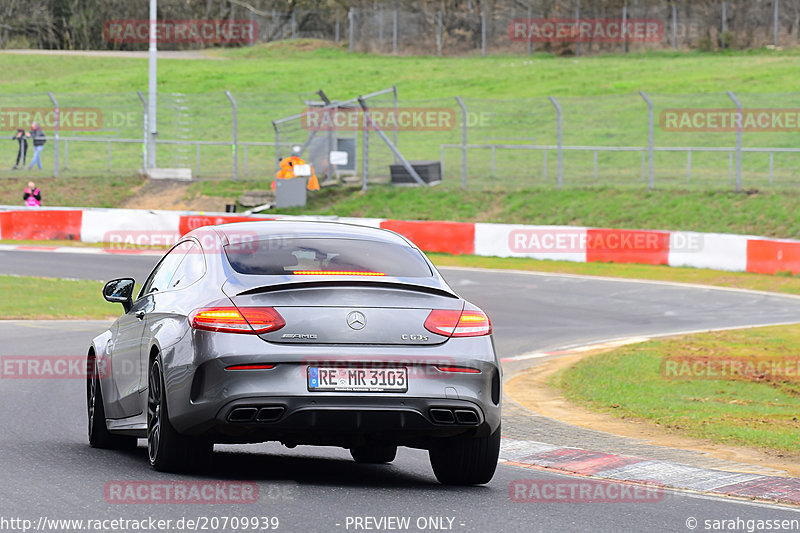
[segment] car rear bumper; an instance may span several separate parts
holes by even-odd
[[[183,429],[183,433],[209,437],[216,442],[259,442],[275,440],[290,444],[306,444],[350,446],[372,442],[425,447],[431,440],[461,435],[483,436],[491,433],[500,423],[500,406],[485,407],[465,400],[401,397],[334,396],[326,395],[317,397],[299,396],[242,398],[229,402],[220,408],[213,417],[197,417],[198,422]]]

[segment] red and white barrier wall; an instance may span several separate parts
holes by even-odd
[[[332,218],[338,221],[393,230],[407,237],[425,251],[503,257],[524,257],[581,262],[639,263],[773,274],[777,272],[800,273],[800,241],[770,239],[752,236],[674,231],[606,229],[566,226],[538,226],[499,224],[392,220],[371,218]],[[281,218],[322,219],[330,221],[332,217],[243,216],[226,214],[114,209],[25,209],[0,207],[0,239],[15,240],[74,240],[86,242],[105,242],[130,245],[171,244],[180,236],[197,227],[208,225],[250,220],[267,220]]]

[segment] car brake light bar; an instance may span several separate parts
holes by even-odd
[[[292,271],[292,274],[297,275],[328,275],[351,276],[385,276],[386,274],[382,272],[358,271],[324,271],[302,270]]]

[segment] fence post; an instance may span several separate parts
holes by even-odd
[[[157,117],[158,113],[157,104],[158,94],[157,83],[158,61],[157,53],[158,43],[157,18],[157,0],[150,0],[149,11],[148,79],[148,168],[157,168]]]
[[[58,102],[52,92],[47,92],[48,95],[54,107],[55,121],[54,135],[55,139],[54,144],[55,145],[54,152],[54,177],[58,177],[59,173],[59,141],[60,119],[60,110]]]
[[[378,26],[379,34],[378,36],[379,50],[383,51],[383,36],[384,38],[383,31],[383,6],[380,6],[375,14],[378,22]]]
[[[481,11],[481,44],[482,56],[486,56],[486,16],[484,11]]]
[[[443,39],[443,22],[442,13],[440,10],[437,14],[437,37],[436,41],[437,47],[437,55],[440,56],[442,55]]]
[[[366,191],[368,187],[368,153],[369,137],[368,116],[367,112],[363,112],[362,147],[362,191]]]
[[[348,51],[352,54],[354,47],[354,8],[350,7],[348,11],[349,33],[349,40]]]
[[[770,152],[769,165],[769,184],[773,186],[773,180],[774,158],[774,152]]]
[[[296,39],[296,13],[294,9],[293,9],[291,13],[291,39]]]
[[[462,111],[462,163],[461,167],[462,189],[466,189],[467,183],[467,109],[465,104],[460,96],[455,96],[456,100]]]
[[[692,157],[692,152],[691,150],[687,150],[687,184],[689,184],[691,179]]]
[[[553,106],[555,107],[557,115],[557,141],[558,163],[558,189],[561,189],[563,184],[563,139],[562,132],[563,128],[562,113],[561,107],[554,97],[550,96],[549,99]]]
[[[627,4],[624,4],[622,11],[622,17],[621,30],[623,41],[623,53],[628,53],[628,45],[626,32],[627,16]]]
[[[339,11],[337,10],[335,25],[335,42],[338,44],[340,41],[340,20]]]
[[[645,101],[648,107],[648,148],[649,170],[649,188],[651,191],[654,187],[654,115],[652,102],[644,91],[640,91],[640,95]]]
[[[398,11],[396,8],[393,13],[393,40],[392,42],[393,54],[396,55],[398,51]]]
[[[528,5],[527,9],[526,32],[529,33],[530,31],[529,27],[531,23],[532,13],[532,9],[530,5]],[[528,34],[527,43],[527,51],[529,56],[532,55],[532,37]]]
[[[580,28],[580,0],[577,0],[575,11],[575,22],[576,28]],[[575,47],[575,53],[576,57],[580,55],[580,44],[579,40],[576,40]]]
[[[777,47],[778,45],[779,23],[779,0],[774,0],[774,46]]]
[[[395,122],[399,114],[399,110],[398,93],[396,85],[392,85],[393,93],[393,99]],[[398,127],[393,128],[393,141],[396,148],[398,145]],[[396,155],[394,159],[395,165],[398,161]]]
[[[743,121],[742,107],[740,102],[736,96],[732,91],[728,91],[727,93],[730,99],[733,101],[737,108],[737,128],[736,151],[736,191],[741,191],[741,165],[742,143],[742,119]]]
[[[147,166],[147,138],[148,126],[147,103],[146,99],[141,91],[137,90],[137,94],[143,106],[142,114],[143,122],[143,134],[142,153],[143,155],[142,172],[146,172]]]
[[[280,136],[278,127],[275,121],[272,121],[273,127],[275,134],[275,165],[274,169],[276,173],[280,168]]]
[[[724,35],[727,31],[727,6],[724,0],[721,4],[722,12],[722,23],[721,28],[722,32],[721,39],[720,38],[722,49],[726,48],[724,37]]]
[[[672,36],[673,48],[677,50],[677,9],[676,4],[673,0],[672,5]]]
[[[232,147],[233,159],[233,179],[238,181],[238,109],[236,101],[230,92],[226,90],[225,93],[232,105],[233,135],[233,143]]]

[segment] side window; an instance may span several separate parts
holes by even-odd
[[[141,297],[155,291],[162,291],[168,289],[167,285],[173,276],[177,268],[186,254],[189,248],[194,243],[187,241],[173,248],[161,261],[151,274],[145,283],[139,295]]]
[[[178,289],[189,286],[199,280],[205,274],[205,259],[202,251],[197,244],[192,243],[169,283],[169,289]]]

